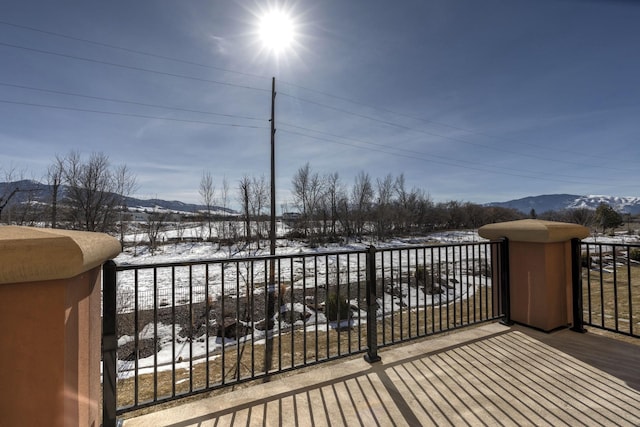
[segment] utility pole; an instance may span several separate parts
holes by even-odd
[[[265,325],[266,339],[264,367],[266,376],[264,381],[268,382],[270,378],[268,375],[273,363],[273,329],[275,325],[273,321],[276,311],[275,288],[275,259],[273,258],[269,261],[269,282],[266,284],[267,288],[267,301]],[[275,180],[275,99],[276,94],[275,89],[275,76],[272,81],[271,110],[271,209],[270,232],[270,256],[275,256],[276,240],[276,213]]]
[[[272,84],[271,109],[271,120],[270,118],[271,126],[271,211],[270,234],[270,255],[275,255],[276,239],[276,201],[275,178],[275,131],[276,133],[275,124],[275,99],[276,95],[275,88],[275,77],[272,77]],[[270,277],[271,281],[273,285],[273,277]],[[273,275],[273,269],[271,273]]]

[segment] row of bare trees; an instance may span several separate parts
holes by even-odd
[[[366,172],[359,172],[350,186],[343,182],[338,173],[319,174],[307,163],[296,171],[292,179],[293,210],[297,210],[295,220],[287,221],[293,228],[293,235],[316,241],[328,241],[343,238],[362,239],[365,235],[383,239],[391,236],[417,234],[442,229],[476,228],[487,223],[518,219],[524,216],[515,210],[498,207],[484,207],[476,204],[453,201],[435,204],[424,190],[417,188],[408,189],[403,174],[396,177],[390,175],[374,180]],[[217,192],[212,175],[205,171],[202,175],[199,190],[201,202],[205,208],[204,223],[208,229],[208,237],[213,240],[243,239],[247,242],[257,242],[268,237],[269,187],[264,177],[243,176],[238,183],[236,200],[240,208],[241,230],[229,227],[230,221],[220,221],[221,217],[215,213],[215,206],[227,207],[229,192],[228,180],[224,179],[222,191]],[[228,229],[214,230],[214,226],[223,227],[227,224]]]
[[[453,201],[435,204],[424,190],[417,188],[408,189],[403,174],[396,177],[390,175],[374,180],[365,171],[357,174],[351,187],[343,182],[337,173],[322,175],[312,170],[308,162],[296,172],[292,180],[292,190],[295,206],[299,212],[299,216],[295,223],[296,230],[304,236],[309,238],[344,237],[361,238],[366,235],[384,238],[394,235],[406,235],[429,232],[439,229],[477,228],[483,224],[522,218],[521,214],[513,210],[496,207],[484,207],[476,204]]]
[[[34,180],[17,179],[15,174],[4,181],[12,183],[11,191],[4,191],[0,196],[0,208],[11,208],[11,218],[1,218],[6,222],[22,224],[44,223],[54,228],[62,228],[115,233],[121,225],[120,216],[124,208],[126,197],[134,192],[137,185],[135,176],[126,165],[112,167],[108,157],[102,153],[94,153],[84,159],[78,151],[72,151],[65,155],[57,155],[47,170],[45,180],[47,187]],[[20,199],[20,203],[7,204],[13,200]]]

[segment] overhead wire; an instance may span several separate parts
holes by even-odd
[[[531,171],[524,169],[517,170],[509,168],[501,168],[503,169],[528,172],[532,175],[524,175],[520,173],[498,171],[494,165],[489,168],[479,167],[479,163],[475,162],[467,162],[462,160],[445,158],[446,157],[405,150],[414,154],[405,154],[392,151],[394,148],[381,144],[362,142],[366,144],[374,145],[376,147],[364,147],[357,145],[326,138],[310,135],[295,131],[280,128],[279,132],[322,141],[354,148],[383,153],[389,155],[445,165],[460,168],[501,175],[554,182],[585,185],[606,186],[610,186],[610,183],[605,184],[598,181],[592,182],[576,181],[561,179],[556,179],[549,177],[549,174],[543,175],[535,171]],[[465,163],[470,163],[472,166],[454,163],[454,162]],[[417,157],[416,154],[423,156],[435,157],[437,158]],[[619,186],[630,186],[632,185],[623,183]],[[585,177],[566,176],[580,179]]]
[[[0,20],[0,25],[11,26],[11,27],[23,29],[44,34],[95,45],[112,49],[159,59],[201,67],[209,69],[231,73],[256,78],[268,78],[268,77],[255,74],[238,71],[187,60],[177,58],[144,51],[106,43],[94,40],[69,35],[37,28],[29,26],[12,23]]]
[[[356,113],[337,107],[285,93],[279,92],[280,95],[321,107],[368,120],[408,131],[411,131],[439,138],[450,140],[472,146],[480,147],[501,153],[507,153],[519,156],[560,163],[589,168],[607,168],[600,165],[587,164],[536,155],[532,154],[522,153],[506,149],[502,147],[495,147],[488,145],[469,141],[456,137],[449,136],[407,126],[358,113]],[[620,170],[625,170],[616,166],[615,170]],[[635,170],[628,170],[635,172]]]
[[[55,56],[98,64],[105,65],[131,70],[151,73],[166,76],[191,80],[245,89],[270,93],[269,89],[260,88],[252,86],[238,84],[216,80],[162,71],[112,62],[79,56],[61,53],[48,50],[28,47],[4,42],[0,42],[0,46],[3,46],[18,49]]]
[[[283,92],[278,93],[283,96],[314,105],[408,131],[422,133],[433,137],[446,139],[503,153],[507,152],[514,155],[574,165],[584,167],[596,167],[591,165],[518,152],[466,140],[459,138],[419,129],[318,102]],[[203,78],[133,66],[40,49],[0,42],[3,46],[100,64],[168,76],[264,92],[269,92],[268,89]],[[214,69],[220,71],[260,78],[266,77],[175,58],[109,44],[87,39],[39,29],[32,27],[0,21],[0,24],[83,42],[146,56]],[[171,109],[179,111],[208,114],[253,120],[262,120],[258,118],[228,115],[217,113],[124,100],[91,96],[81,94],[16,85],[4,84],[4,85],[86,98],[158,108]],[[358,105],[424,122],[436,124],[465,132],[490,137],[494,136],[430,120],[414,117],[379,107],[369,105],[343,97],[330,94],[290,83],[282,83]],[[122,113],[106,112],[95,110],[71,108],[30,103],[21,103],[27,105],[117,115],[126,115],[137,117],[164,119],[160,117]],[[568,175],[554,174],[574,178],[583,178]],[[400,150],[400,148],[384,146],[389,149]],[[195,123],[209,123],[201,121],[191,121]],[[174,119],[178,121],[190,121],[181,119]],[[225,124],[210,122],[219,125],[230,125]],[[314,132],[321,132],[310,129],[305,129]],[[10,103],[21,104],[15,101]],[[615,170],[620,171],[618,166]]]
[[[185,112],[219,116],[224,117],[264,122],[265,118],[259,118],[239,115],[235,115],[208,111],[183,108],[179,107],[162,105],[158,104],[144,103],[135,101],[89,95],[57,90],[41,88],[30,86],[0,82],[0,86],[3,86],[42,92],[83,98],[88,99],[104,101],[149,107]]]
[[[288,126],[293,128],[316,133],[342,139],[392,150],[404,152],[411,154],[426,155],[442,159],[450,162],[451,160],[463,163],[477,164],[479,162],[471,162],[458,159],[453,159],[446,156],[442,156],[430,153],[430,154],[415,150],[408,149],[400,147],[396,147],[364,140],[350,138],[326,132],[295,125],[284,122],[280,122],[280,125]],[[521,168],[518,169],[492,165],[490,167],[519,172],[520,171],[524,171],[532,173],[538,173],[535,171],[531,171]],[[591,179],[589,177],[551,173],[554,175],[561,177],[579,179]]]
[[[603,165],[594,165],[518,152],[499,147],[469,141],[459,138],[428,131],[372,117],[307,99],[284,92],[278,94],[307,103],[387,125],[406,130],[418,132],[438,138],[442,138],[461,143],[503,153],[566,164],[583,167],[594,167],[603,168]],[[0,20],[0,24],[59,37],[132,53],[226,72],[241,75],[259,78],[266,78],[265,76],[228,69],[153,53],[124,47],[102,42],[41,29]],[[510,142],[514,141],[444,123],[412,116],[377,106],[373,106],[351,99],[287,82],[281,82],[287,85],[305,90],[343,101],[407,118],[446,127],[467,133],[474,134]],[[19,46],[0,42],[1,45],[44,53],[120,67],[195,80],[268,92],[266,89],[188,76],[129,66],[70,55]],[[573,151],[563,150],[553,146],[553,151],[575,154]],[[534,144],[524,144],[517,142],[521,145],[526,145],[541,148],[541,146]],[[628,169],[616,167],[615,171],[623,171]]]
[[[74,111],[118,116],[151,119],[172,121],[179,122],[204,124],[211,125],[233,127],[255,129],[269,129],[268,125],[262,126],[246,125],[231,123],[226,123],[197,120],[155,116],[143,114],[106,111],[83,108],[71,107],[47,104],[43,104],[30,102],[24,102],[0,99],[0,103],[19,105],[52,109]]]
[[[265,76],[238,71],[173,57],[115,45],[98,41],[41,29],[0,20],[0,25],[4,25],[67,39],[91,44],[131,53],[220,71],[257,78],[268,78]],[[335,99],[403,117],[426,123],[430,123],[471,134],[479,135],[508,142],[549,150],[549,147],[545,147],[535,144],[525,143],[515,140],[508,139],[475,130],[471,130],[458,126],[438,121],[418,117],[395,111],[378,106],[369,105],[349,98],[332,94],[289,82],[281,81],[282,84],[301,89]],[[489,145],[472,142],[453,137],[404,126],[391,122],[378,119],[330,106],[286,93],[280,93],[284,96],[292,97],[301,101],[313,104],[358,117],[409,130],[418,131],[430,135],[501,152],[507,152],[511,154],[535,158],[539,160],[552,161],[584,167],[604,167],[600,165],[593,165],[522,153],[506,150],[502,147],[498,148]],[[574,154],[576,151],[564,150],[556,146],[551,148],[552,151]],[[600,158],[586,153],[579,153],[587,157]],[[621,170],[618,166],[615,170]]]
[[[479,135],[484,137],[536,148],[539,149],[549,150],[550,147],[537,144],[527,143],[520,141],[506,138],[480,131],[467,129],[459,126],[430,119],[423,118],[392,110],[375,105],[368,104],[352,99],[332,94],[285,81],[281,81],[280,83],[314,93],[345,102],[369,108],[375,110],[414,120],[433,124],[474,135]],[[575,150],[566,150],[556,147],[551,147],[551,150],[574,155],[576,154]],[[586,153],[579,153],[584,156],[599,159],[600,157]],[[362,118],[371,119],[367,115]],[[288,94],[283,95],[294,97]]]

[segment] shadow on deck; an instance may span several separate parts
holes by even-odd
[[[124,426],[181,426],[291,425],[302,426],[343,425],[347,426],[506,425],[640,425],[640,346],[591,333],[583,334],[562,330],[549,334],[518,326],[508,327],[495,323],[381,350],[382,362],[372,365],[359,358],[332,363],[276,380],[162,410],[125,421]]]

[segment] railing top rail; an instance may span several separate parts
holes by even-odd
[[[245,262],[265,262],[269,260],[276,260],[296,258],[306,258],[327,256],[344,255],[367,254],[367,249],[347,249],[349,250],[309,252],[292,254],[268,255],[261,255],[245,257],[244,256],[221,258],[210,258],[187,261],[175,261],[160,263],[126,264],[116,264],[118,271],[153,268],[186,267],[207,264],[219,264]],[[459,247],[487,245],[495,242],[485,241],[479,241],[477,242],[439,243],[425,245],[421,244],[377,248],[376,252],[383,252],[405,250],[452,247]]]
[[[581,244],[584,245],[592,246],[611,247],[625,247],[640,248],[640,242],[630,242],[626,243],[618,242],[588,242],[582,241]]]

